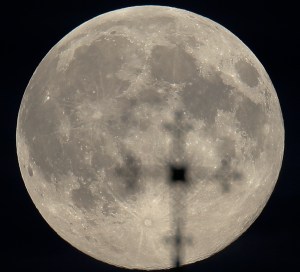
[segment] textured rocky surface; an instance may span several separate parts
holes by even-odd
[[[186,134],[185,149],[185,160],[189,165],[189,177],[191,185],[187,193],[186,233],[192,238],[192,243],[187,247],[184,262],[188,263],[203,259],[221,249],[239,236],[256,218],[265,204],[274,187],[282,161],[284,132],[280,106],[273,86],[263,67],[246,46],[232,34],[219,25],[207,19],[185,11],[170,8],[149,6],[124,9],[97,17],[77,28],[53,47],[37,68],[24,94],[18,118],[17,137],[18,156],[22,174],[27,188],[35,204],[43,216],[55,231],[74,246],[97,259],[119,266],[145,269],[166,268],[171,266],[170,247],[165,241],[166,237],[172,235],[167,165],[172,149],[172,135],[166,129],[166,124],[174,121],[174,113],[181,109],[185,121],[192,127]]]

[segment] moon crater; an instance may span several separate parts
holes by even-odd
[[[250,87],[254,87],[258,85],[259,79],[259,74],[255,67],[246,61],[244,60],[239,60],[235,65],[235,67],[241,80]]]

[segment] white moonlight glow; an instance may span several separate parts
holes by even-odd
[[[80,250],[97,259],[120,267],[146,269],[159,269],[172,267],[171,244],[165,241],[174,234],[167,166],[174,147],[174,138],[168,126],[176,121],[176,113],[181,112],[182,123],[188,124],[183,144],[184,154],[180,159],[188,164],[188,176],[190,184],[185,194],[185,235],[191,239],[184,247],[183,263],[187,264],[204,259],[227,246],[246,230],[261,212],[274,188],[281,167],[284,145],[284,127],[278,98],[266,71],[250,50],[235,36],[223,27],[208,19],[184,10],[159,6],[141,6],[123,9],[107,13],[88,21],[71,32],[52,48],[37,68],[27,87],[20,107],[17,125],[17,152],[22,175],[27,189],[35,205],[47,222],[61,237]]]

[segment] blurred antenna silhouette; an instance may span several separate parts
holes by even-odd
[[[188,131],[192,129],[191,125],[186,123],[184,119],[184,112],[181,110],[175,112],[175,122],[173,123],[168,123],[164,125],[164,128],[172,134],[173,138],[173,145],[171,149],[171,163],[174,163],[179,164],[184,162],[184,150],[185,136]]]
[[[190,240],[185,236],[184,231],[186,210],[186,205],[185,201],[186,197],[186,189],[189,183],[187,172],[188,168],[186,163],[184,145],[185,147],[185,136],[188,131],[192,129],[192,126],[186,123],[184,119],[184,111],[176,111],[174,123],[168,123],[164,125],[164,128],[171,133],[173,140],[170,154],[169,171],[169,179],[171,204],[171,211],[173,216],[174,226],[173,225],[175,236],[167,238],[167,242],[173,247],[173,264],[177,271],[182,271],[183,269],[182,265],[184,256],[184,247]]]

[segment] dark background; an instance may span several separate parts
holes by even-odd
[[[186,9],[207,17],[221,24],[240,38],[254,53],[262,63],[270,76],[277,92],[281,105],[285,124],[286,136],[285,152],[282,169],[275,190],[263,212],[251,227],[235,242],[219,253],[203,261],[185,267],[185,271],[282,271],[297,271],[300,261],[299,216],[300,188],[298,180],[299,134],[299,87],[300,73],[299,13],[295,1],[225,1],[204,0],[198,1],[88,1],[56,1],[12,1],[10,5],[1,3],[1,46],[3,46],[1,57],[1,105],[3,124],[1,131],[3,149],[1,200],[1,246],[0,271],[24,271],[63,272],[118,271],[126,271],[95,260],[75,249],[58,236],[46,223],[35,208],[24,186],[18,166],[15,143],[16,120],[23,93],[36,67],[49,50],[65,35],[80,24],[100,14],[116,9],[129,6],[150,4],[167,5]]]

